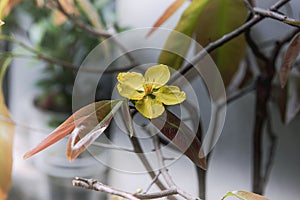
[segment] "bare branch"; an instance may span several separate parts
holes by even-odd
[[[299,27],[300,21],[292,18],[290,18],[285,15],[280,14],[280,13],[269,10],[264,9],[256,7],[254,8],[253,9],[254,13],[258,14],[262,16],[271,18],[285,23],[291,26],[298,27]]]
[[[201,200],[197,197],[195,197],[178,187],[172,179],[172,178],[168,172],[167,168],[165,166],[163,156],[160,147],[159,143],[159,139],[155,136],[153,138],[153,142],[155,150],[155,151],[157,158],[160,170],[160,171],[166,182],[170,188],[175,188],[179,195],[186,199],[191,200],[196,200],[194,199]]]
[[[71,15],[64,9],[59,0],[55,0],[57,7],[61,13],[65,15],[71,22],[80,28],[93,35],[97,37],[105,37],[107,38],[112,36],[113,35],[109,32],[104,30],[96,29],[93,27],[77,19]]]
[[[125,198],[130,200],[147,199],[153,199],[160,198],[172,195],[175,195],[179,193],[174,189],[170,189],[152,193],[147,194],[141,193],[131,193],[123,191],[113,188],[98,181],[93,179],[87,179],[78,177],[74,177],[76,178],[72,181],[73,186],[80,187],[87,189],[103,192]]]
[[[143,150],[137,138],[135,137],[131,137],[130,140],[133,146],[135,152],[140,159],[142,163],[145,167],[148,173],[152,179],[155,179],[156,175],[157,176],[154,172],[154,171],[151,166],[149,162],[145,157],[143,151]],[[166,188],[162,182],[158,179],[157,178],[156,184],[161,190],[165,190]]]
[[[97,37],[102,37],[107,38],[111,37],[113,41],[117,44],[122,51],[126,53],[125,55],[126,55],[129,60],[133,65],[137,65],[138,64],[134,57],[131,54],[121,42],[115,37],[113,37],[116,32],[114,28],[111,25],[110,30],[111,31],[107,31],[100,29],[96,29],[93,27],[83,22],[71,15],[64,9],[59,0],[55,0],[58,9],[75,25],[80,28],[93,35]]]
[[[179,74],[185,74],[190,70],[201,60],[209,53],[214,50],[223,45],[229,41],[244,33],[246,30],[255,25],[266,17],[256,14],[248,21],[233,31],[229,33],[224,35],[219,39],[215,41],[210,43],[202,50],[194,56],[188,64],[180,68],[179,73],[177,73],[173,76],[172,77],[171,82],[172,82],[178,78]],[[271,6],[269,10],[274,11],[278,9],[290,1],[291,0],[280,0],[272,6]]]

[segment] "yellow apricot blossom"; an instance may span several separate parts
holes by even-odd
[[[185,92],[180,91],[179,87],[175,86],[170,86],[164,85],[169,81],[170,77],[170,72],[167,66],[162,64],[153,66],[147,69],[144,76],[142,74],[134,72],[123,72],[119,73],[117,78],[119,82],[117,86],[120,95],[133,101],[137,110],[144,116],[150,119],[155,118],[163,114],[164,110],[165,110],[164,105],[173,105],[182,103],[186,98]]]

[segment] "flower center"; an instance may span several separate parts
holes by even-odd
[[[152,84],[145,84],[143,85],[145,93],[148,95],[148,94],[152,94],[153,86]]]

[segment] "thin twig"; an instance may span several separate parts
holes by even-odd
[[[101,29],[96,29],[93,27],[89,25],[84,22],[77,19],[70,14],[64,9],[59,0],[55,0],[57,7],[61,13],[65,15],[73,24],[89,33],[97,37],[105,37],[107,38],[112,36],[113,35],[109,32]]]
[[[59,0],[55,0],[55,1],[60,12],[66,16],[73,24],[89,33],[90,33],[97,37],[111,38],[119,47],[122,51],[126,53],[125,55],[132,64],[133,65],[138,65],[138,63],[134,57],[132,55],[126,48],[114,35],[116,32],[114,28],[110,27],[110,31],[111,32],[100,29],[96,29],[93,27],[79,20],[71,15],[64,9]]]
[[[98,181],[93,179],[87,179],[78,177],[74,177],[76,178],[72,181],[73,186],[80,187],[87,189],[103,192],[121,197],[132,200],[145,199],[152,199],[161,198],[172,195],[178,194],[178,192],[174,189],[170,189],[157,192],[149,193],[150,194],[138,193],[131,193],[117,189],[113,188]]]
[[[113,73],[121,71],[127,71],[133,68],[134,66],[135,65],[130,66],[126,66],[120,69],[99,69],[93,68],[95,69],[80,68],[80,66],[75,65],[69,62],[64,61],[47,55],[42,53],[41,52],[14,38],[9,36],[4,35],[0,35],[0,39],[11,42],[15,43],[29,52],[33,54],[33,55],[12,54],[11,52],[7,52],[7,55],[11,55],[23,58],[34,59],[41,60],[51,64],[57,65],[64,68],[69,69],[76,72],[78,71],[90,73]],[[1,54],[6,54],[3,52],[1,52]]]
[[[135,152],[140,159],[142,163],[146,169],[148,173],[152,179],[155,179],[156,175],[149,162],[145,157],[144,154],[143,150],[139,141],[136,137],[134,137],[134,136],[130,138],[130,140],[133,146]],[[155,183],[161,190],[165,190],[166,188],[162,182],[158,179]]]
[[[151,188],[155,183],[158,179],[161,174],[161,172],[159,171],[151,182],[147,188],[144,193],[148,193]]]
[[[264,9],[256,7],[254,8],[253,9],[254,13],[258,14],[262,16],[271,18],[285,23],[291,26],[298,27],[300,26],[298,25],[297,24],[297,23],[300,24],[300,21],[292,18],[289,18],[288,16],[280,14],[280,13],[269,10]]]
[[[214,50],[231,40],[242,34],[248,29],[264,19],[266,17],[261,15],[256,14],[256,15],[252,16],[254,17],[236,29],[229,33],[224,35],[219,39],[215,41],[210,43],[203,49],[194,56],[188,64],[180,68],[179,73],[174,74],[171,79],[171,83],[172,82],[177,79],[180,74],[184,75],[188,72],[200,61],[209,53]],[[272,6],[271,6],[269,10],[274,11],[278,9],[290,1],[291,0],[280,0]]]
[[[197,197],[195,197],[178,187],[172,179],[172,178],[168,172],[167,168],[165,166],[162,153],[160,147],[159,140],[157,136],[153,136],[153,143],[159,166],[160,171],[166,182],[169,187],[172,188],[176,189],[179,195],[186,199],[191,200],[196,200],[194,199],[201,200]]]
[[[270,176],[272,167],[274,162],[275,156],[275,152],[277,145],[277,137],[273,130],[272,125],[272,119],[270,113],[270,112],[268,109],[267,116],[268,114],[267,127],[267,134],[269,138],[270,142],[269,151],[267,159],[267,162],[265,168],[265,173],[263,177],[263,188],[265,188]]]
[[[90,145],[103,148],[116,150],[130,152],[136,152],[132,149],[131,149],[123,147],[110,144],[103,143],[99,142],[94,142]]]

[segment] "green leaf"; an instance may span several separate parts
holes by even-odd
[[[3,77],[11,61],[11,57],[5,57],[0,59],[0,68],[1,66],[0,73],[0,145],[1,149],[0,154],[0,169],[1,167],[0,174],[0,199],[6,199],[7,194],[10,188],[11,183],[12,161],[13,161],[12,156],[13,141],[14,133],[14,129],[15,127],[13,122],[11,119],[10,114],[5,104],[2,89],[2,85]]]
[[[169,111],[167,109],[165,113],[163,116],[153,119],[152,118],[152,122],[159,130],[160,128],[161,133],[174,143],[178,149],[194,162],[195,164],[203,169],[206,169],[206,161],[200,140],[196,137],[195,133],[183,122],[175,115]]]
[[[227,192],[225,196],[221,199],[223,200],[228,197],[232,196],[238,198],[240,200],[268,200],[267,198],[257,194],[251,192],[243,191],[234,191],[230,192]]]
[[[287,49],[283,59],[282,62],[280,69],[280,79],[282,89],[284,87],[285,87],[291,69],[299,54],[300,50],[300,33],[298,33],[292,40]]]
[[[238,27],[242,25],[246,20],[247,14],[247,9],[243,0],[210,0],[203,11],[202,10],[201,15],[199,18],[196,33],[196,39],[199,44],[205,47],[211,42],[216,40],[220,38],[224,35],[234,30]],[[232,40],[220,47],[215,50],[210,54],[219,69],[221,74],[224,81],[225,86],[228,86],[238,68],[239,65],[245,54],[247,45],[243,34],[236,38]]]
[[[185,58],[171,52],[177,52],[183,56],[187,53],[190,46],[190,40],[183,40],[181,35],[176,32],[182,33],[190,37],[192,37],[199,19],[199,17],[209,0],[196,0],[191,2],[191,3],[188,7],[183,13],[178,23],[174,29],[174,32],[171,32],[164,46],[163,50],[160,55],[159,59],[159,63],[167,65],[176,69],[180,68]]]
[[[72,134],[68,142],[67,149],[67,156],[70,161],[74,160],[84,149],[98,138],[104,131],[108,127],[113,116],[123,103],[123,100],[104,100],[98,102],[92,103],[82,108],[77,111],[58,127],[52,132],[39,144],[31,150],[24,155],[24,159],[28,158],[43,150],[53,144],[70,134]]]

